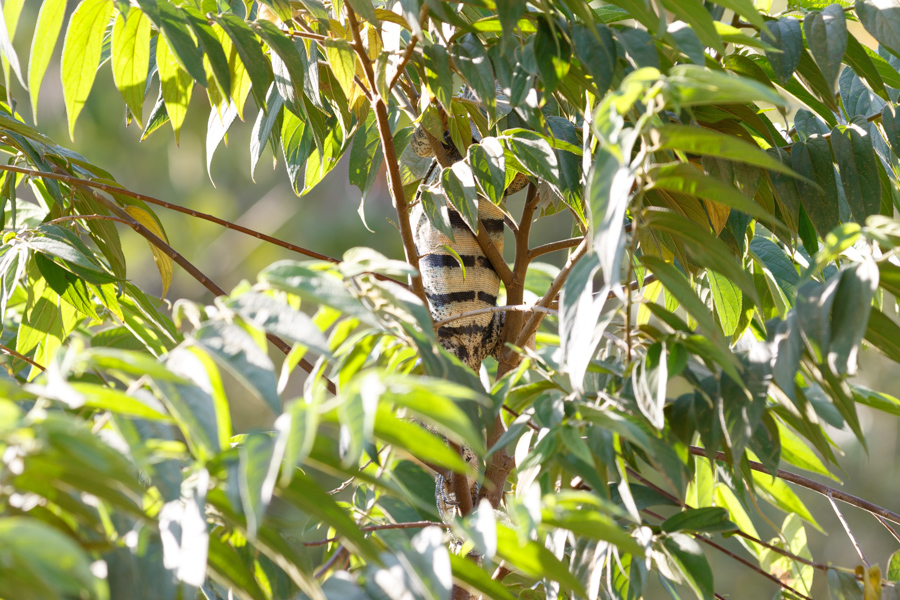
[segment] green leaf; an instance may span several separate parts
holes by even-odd
[[[876,158],[869,132],[854,125],[838,127],[833,130],[831,136],[831,145],[839,170],[844,193],[854,219],[860,224],[864,224],[867,217],[879,213],[881,206],[881,188]]]
[[[387,406],[381,404],[377,411],[374,430],[375,436],[387,443],[392,444],[407,451],[421,460],[470,476],[474,475],[472,467],[461,458],[459,454],[448,446],[444,440],[419,425],[395,417]]]
[[[840,4],[832,4],[820,12],[809,12],[804,19],[803,27],[808,46],[826,81],[833,92],[842,66],[841,64],[847,47],[847,28],[843,8]]]
[[[283,98],[291,105],[302,104],[306,67],[305,63],[298,50],[298,45],[302,47],[302,41],[295,42],[286,37],[284,33],[269,21],[259,20],[254,25],[254,30],[266,43],[275,54],[271,56],[273,68],[276,64],[276,60],[280,59],[291,81],[279,83],[280,75],[276,72],[275,79]],[[291,93],[287,94],[281,90],[290,90]]]
[[[152,420],[171,421],[171,417],[160,411],[161,405],[152,406],[145,398],[131,396],[122,391],[113,388],[85,383],[73,382],[68,384],[78,393],[84,396],[84,406],[101,410],[105,410],[118,414]]]
[[[855,374],[857,354],[868,323],[871,306],[875,291],[878,286],[879,272],[874,260],[869,259],[842,270],[832,310],[831,325],[831,338],[827,358],[828,364],[838,375]]]
[[[771,21],[767,23],[771,36],[762,36],[770,41],[779,52],[766,50],[765,54],[780,83],[784,85],[791,80],[794,72],[799,64],[803,49],[803,37],[799,20],[793,17],[785,17],[776,21]]]
[[[618,547],[619,551],[643,557],[643,549],[614,519],[596,510],[586,508],[579,510],[569,510],[552,512],[545,510],[541,521],[546,525],[569,530],[579,537],[584,537],[596,540],[608,541]]]
[[[473,232],[477,233],[479,226],[478,221],[477,190],[471,167],[464,162],[460,161],[441,171],[441,182],[445,196],[452,206],[460,215],[465,223]]]
[[[375,117],[374,111],[369,110],[365,123],[359,124],[353,139],[349,161],[349,182],[359,188],[362,194],[362,202],[364,202],[377,176],[383,160],[383,155],[380,143],[380,136]]]
[[[891,65],[884,57],[880,56],[878,52],[866,46],[860,45],[877,70],[885,85],[895,88],[900,88],[900,72]],[[849,42],[848,49],[848,61],[855,41],[852,35],[847,40],[854,40],[853,42]],[[852,62],[849,63],[853,66]]]
[[[297,196],[301,195],[304,185],[306,163],[314,149],[312,127],[291,111],[285,110],[283,120],[281,136],[282,150],[292,187]]]
[[[670,533],[681,531],[708,533],[718,533],[738,530],[737,526],[729,520],[728,511],[720,507],[704,507],[702,508],[690,509],[677,513],[663,522],[660,526],[662,531]]]
[[[751,79],[708,69],[695,65],[678,64],[670,69],[667,81],[669,88],[669,104],[684,107],[711,104],[744,103],[762,101],[778,106],[786,106],[786,100],[771,88]]]
[[[885,101],[890,102],[890,98],[885,88],[884,80],[878,67],[872,57],[866,52],[866,48],[852,35],[847,35],[847,46],[844,58],[845,62],[862,78],[867,82],[873,91]],[[900,81],[895,81],[895,83],[900,83]]]
[[[486,110],[491,121],[495,120],[496,107],[495,84],[495,77],[491,63],[482,43],[473,33],[467,33],[458,40],[452,49],[452,55],[455,65],[462,74],[468,84],[474,91]]]
[[[742,162],[796,177],[797,173],[755,145],[734,136],[725,134],[714,130],[700,127],[683,125],[667,125],[655,129],[653,134],[658,136],[658,141],[660,148],[678,150],[695,154],[714,156]]]
[[[753,302],[758,303],[758,296],[753,281],[740,262],[736,261],[726,245],[712,234],[708,228],[703,228],[677,213],[659,210],[645,212],[646,223],[651,227],[665,231],[685,243],[689,253],[698,263],[723,275],[744,292]]]
[[[678,567],[684,576],[687,583],[698,597],[703,600],[712,600],[714,596],[712,571],[698,543],[685,534],[676,533],[662,540],[662,548]]]
[[[91,90],[100,60],[103,35],[113,9],[112,0],[83,0],[76,9],[72,16],[66,33],[62,56],[61,71],[64,98],[68,117],[70,138],[74,139],[74,130],[75,124]]]
[[[885,576],[887,580],[893,582],[900,581],[900,551],[895,551],[888,560]]]
[[[53,598],[74,597],[99,598],[100,583],[91,572],[91,558],[73,539],[56,528],[33,518],[21,517],[6,517],[0,521],[0,545],[4,550],[4,560],[0,565],[0,596],[11,598]]]
[[[882,112],[882,126],[886,135],[886,139],[889,144],[891,149],[895,156],[900,157],[900,113],[892,103],[885,106]]]
[[[875,347],[879,349],[885,356],[896,362],[900,362],[900,327],[890,318],[876,308],[872,307],[864,338]]]
[[[445,111],[449,111],[451,100],[453,96],[453,83],[449,57],[445,48],[438,44],[425,45],[424,52],[425,80],[429,91],[439,102]]]
[[[232,546],[222,541],[217,536],[213,535],[209,537],[208,554],[208,567],[216,580],[225,582],[239,594],[255,600],[267,600],[268,596],[262,589],[252,573],[242,558]]]
[[[246,516],[248,540],[254,541],[272,497],[284,447],[278,445],[273,437],[264,433],[250,433],[239,447],[239,486],[244,515]]]
[[[346,97],[350,97],[355,86],[354,79],[356,71],[356,58],[353,50],[349,42],[342,40],[329,40],[322,42],[325,48],[328,61],[333,73]]]
[[[477,144],[469,145],[468,154],[468,161],[480,189],[489,200],[498,205],[504,196],[506,175],[506,162],[503,147],[497,138],[485,137]]]
[[[250,78],[252,86],[251,91],[259,107],[265,109],[266,94],[273,77],[271,68],[263,53],[258,40],[249,26],[244,20],[231,13],[224,13],[213,18],[230,37]]]
[[[827,578],[829,593],[832,600],[863,600],[863,591],[861,583],[851,574],[840,572],[830,567],[827,572]]]
[[[724,184],[719,179],[706,175],[700,170],[690,164],[682,163],[657,166],[650,170],[649,176],[652,181],[651,188],[659,188],[691,195],[707,200],[729,206],[764,222],[784,227],[773,215],[738,191],[735,187]]]
[[[595,24],[595,32],[581,24],[575,24],[572,33],[575,51],[582,64],[592,78],[597,89],[598,95],[602,97],[609,89],[612,83],[617,61],[617,53],[615,41],[608,27],[602,24]]]
[[[122,97],[143,130],[142,108],[150,61],[150,20],[138,9],[129,11],[128,16],[117,14],[112,36],[112,65],[114,82]]]
[[[204,58],[208,63],[219,92],[223,94],[225,102],[231,98],[231,75],[229,70],[228,59],[216,33],[202,14],[189,6],[185,6],[181,8],[187,16],[187,21],[199,44],[204,53]]]
[[[378,561],[378,552],[376,548],[360,529],[356,522],[327,494],[317,482],[301,471],[296,471],[289,487],[277,489],[276,495],[336,530],[339,535],[343,537],[354,553],[358,554],[367,560]]]
[[[268,295],[255,292],[247,292],[238,296],[224,300],[223,305],[229,308],[254,327],[312,349],[321,355],[330,356],[331,352],[327,341],[321,331],[306,314]]]
[[[698,11],[694,5],[688,0],[664,0],[663,5],[676,16],[690,26],[689,31],[693,32],[702,44],[711,48],[717,52],[724,53],[724,43],[717,30],[716,25],[709,11]]]
[[[854,6],[856,14],[864,27],[878,42],[896,56],[900,56],[900,14],[892,3],[883,3],[876,0],[857,0]]]
[[[140,7],[162,33],[164,38],[171,48],[171,52],[177,62],[190,76],[195,81],[203,85],[207,83],[202,61],[202,53],[195,42],[188,28],[183,10],[167,2],[158,2],[154,0],[137,0]]]
[[[741,310],[743,298],[740,288],[728,278],[712,270],[708,270],[708,276],[716,313],[722,326],[722,330],[726,337],[731,337],[737,330],[742,314]]]
[[[205,324],[194,333],[194,339],[221,365],[276,414],[280,414],[282,410],[281,400],[278,395],[274,370],[274,366],[268,356],[249,333],[238,325],[218,321]]]
[[[52,57],[65,16],[67,0],[48,0],[42,3],[32,40],[31,50],[29,62],[28,87],[30,94],[33,113],[37,123],[37,111],[38,101],[41,84]]]
[[[556,185],[559,183],[559,166],[557,157],[547,139],[535,132],[520,129],[504,132],[503,139],[513,156],[533,175]]]
[[[791,157],[794,170],[809,181],[798,180],[796,184],[802,205],[820,237],[824,238],[829,232],[840,224],[840,216],[836,184],[830,146],[827,140],[817,135],[796,143],[792,147]]]
[[[545,93],[551,93],[556,90],[563,78],[569,73],[572,49],[566,38],[559,34],[558,27],[546,18],[537,18],[538,28],[534,38],[534,53],[539,73],[544,84]]]
[[[468,588],[481,592],[486,597],[501,600],[515,600],[516,597],[511,594],[502,583],[496,581],[473,561],[450,552],[450,559],[454,580]]]
[[[645,255],[641,257],[642,263],[652,271],[660,280],[668,291],[677,298],[680,303],[705,331],[710,340],[720,349],[725,348],[724,359],[720,359],[720,364],[735,380],[741,380],[737,370],[738,364],[733,354],[728,350],[720,330],[706,306],[696,294],[684,276],[674,267],[655,257]]]
[[[161,90],[167,113],[175,134],[176,143],[178,142],[181,128],[184,122],[193,87],[193,81],[188,72],[184,70],[164,38],[158,38],[156,58],[160,80]]]
[[[520,540],[513,530],[503,525],[499,525],[497,529],[498,546],[497,555],[529,576],[540,578],[545,577],[559,583],[564,590],[571,591],[582,596],[586,595],[581,584],[569,571],[566,565],[559,560],[545,547],[541,544],[529,539]]]

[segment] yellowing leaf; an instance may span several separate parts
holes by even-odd
[[[165,296],[171,284],[173,273],[173,263],[171,258],[155,245],[151,244],[151,249],[161,277],[162,285],[162,290],[161,297]],[[135,206],[126,206],[124,209],[130,216],[156,236],[166,242],[168,241],[164,231],[151,214],[139,207]]]
[[[180,130],[185,118],[193,87],[193,80],[180,64],[164,36],[159,36],[157,46],[157,61],[164,103],[175,134],[176,143],[178,143]]]
[[[706,208],[710,221],[717,236],[719,235],[724,228],[731,211],[731,207],[710,200],[702,199],[703,203]]]
[[[863,600],[880,600],[882,592],[881,573],[879,565],[874,565],[867,570],[862,565],[856,566],[856,574],[862,577],[863,581],[864,591]]]

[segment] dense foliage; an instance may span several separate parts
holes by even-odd
[[[66,0],[43,0],[27,64],[13,50],[23,0],[6,0],[0,25],[6,100],[0,107],[0,213],[5,231],[0,252],[0,307],[5,371],[0,378],[0,598],[466,598],[639,598],[661,593],[720,598],[705,553],[724,549],[714,538],[738,536],[746,565],[775,582],[783,598],[810,598],[817,577],[836,599],[893,597],[900,559],[885,565],[826,565],[808,554],[805,526],[819,527],[792,485],[803,486],[900,524],[899,515],[790,472],[798,468],[830,478],[840,467],[827,427],[848,429],[865,445],[857,404],[900,416],[900,400],[852,382],[863,342],[900,362],[900,327],[890,315],[900,291],[900,224],[892,218],[900,202],[900,4],[895,0],[860,0],[854,5],[793,2],[777,14],[766,0],[614,0],[603,6],[572,0],[369,1],[82,0],[69,15]],[[111,68],[128,115],[145,133],[179,137],[193,91],[209,96],[207,162],[236,119],[256,118],[250,150],[252,172],[268,146],[285,163],[298,196],[315,187],[347,155],[350,181],[367,195],[384,167],[407,260],[392,260],[365,248],[348,249],[341,262],[268,238],[313,259],[279,261],[227,294],[175,251],[188,242],[167,238],[153,207],[177,208],[118,186],[112,175],[28,125],[13,90],[27,86],[33,111],[57,41],[62,39],[61,74],[71,135],[99,70]],[[504,283],[506,351],[475,373],[439,346],[423,292],[407,211],[418,201],[438,230],[447,231],[449,206],[477,230],[477,203],[495,202],[510,214],[513,263],[483,248]],[[117,226],[147,238],[166,290],[174,268],[183,268],[218,296],[211,306],[180,300],[170,308],[129,281]],[[249,401],[268,408],[275,430],[234,436],[230,407]],[[529,248],[531,222],[562,211],[571,217],[573,238]],[[431,160],[408,149],[416,127],[423,128],[443,170],[436,184],[419,189]],[[436,472],[458,489],[456,517],[442,521],[434,502]],[[753,524],[762,499],[785,513],[766,535]],[[528,177],[528,191],[508,199],[503,192],[519,173]],[[554,250],[570,252],[562,270],[535,260]],[[875,50],[847,31],[855,20],[878,42]],[[464,449],[477,455],[477,469],[463,459]]]

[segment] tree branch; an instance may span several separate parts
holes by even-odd
[[[98,194],[94,194],[95,198],[108,209],[117,215],[120,221],[125,223],[150,243],[161,250],[194,278],[216,296],[224,296],[228,294],[204,274],[196,267],[173,248],[140,223],[135,220],[126,212],[113,202]],[[292,347],[274,334],[267,333],[266,337],[280,350],[286,355],[290,353]],[[312,373],[314,366],[302,357],[298,364],[308,373]],[[333,382],[323,376],[327,389],[333,394],[337,395],[337,389]],[[91,215],[95,217],[104,217],[104,215]]]
[[[398,222],[407,262],[416,269],[417,274],[411,277],[411,289],[427,307],[427,300],[419,269],[418,253],[415,247],[409,216],[409,206],[403,190],[399,168],[398,157],[390,128],[386,101],[378,93],[373,67],[363,45],[356,15],[349,3],[345,3],[349,25],[354,41],[354,48],[361,64],[373,96],[373,102],[378,129],[387,172],[387,178],[398,216]]]
[[[838,490],[789,471],[778,469],[776,475],[779,478],[819,493],[827,497],[830,496],[845,503],[866,511],[873,515],[895,523],[900,524],[900,515],[861,498]],[[772,475],[767,468],[760,463],[753,461],[749,461],[750,468],[761,473]],[[690,446],[690,453],[697,456],[706,457],[706,449],[694,446]],[[729,463],[723,452],[717,452],[716,461]]]
[[[528,256],[530,260],[547,253],[549,253],[577,246],[583,240],[583,237],[571,238],[542,245],[528,251]]]
[[[502,282],[509,288],[515,279],[515,276],[492,241],[483,222],[479,218],[478,232],[475,237],[479,245],[486,256]],[[486,198],[479,200],[489,202]]]
[[[30,358],[21,354],[14,350],[4,345],[0,344],[0,352],[19,359],[25,362],[41,371],[45,371],[45,367],[36,362]]]

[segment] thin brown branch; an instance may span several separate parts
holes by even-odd
[[[894,528],[884,519],[878,515],[874,515],[877,520],[889,531],[896,541],[900,542],[900,536]]]
[[[143,225],[135,220],[115,203],[100,195],[95,194],[95,198],[108,209],[114,213],[136,232],[164,253],[208,290],[217,296],[225,296],[227,293],[167,243],[161,239]],[[290,353],[292,347],[274,334],[266,334],[267,338],[280,350],[286,355]],[[312,373],[314,366],[302,357],[298,364],[308,373]],[[337,390],[333,382],[323,377],[327,388],[332,394],[336,394]]]
[[[409,206],[405,196],[400,175],[398,157],[390,127],[386,100],[379,95],[372,63],[367,54],[361,38],[359,24],[355,13],[349,3],[345,3],[348,24],[354,40],[354,48],[361,64],[374,99],[375,116],[386,167],[389,187],[397,212],[398,222],[407,262],[416,269],[417,274],[411,277],[412,290],[426,306],[427,300],[419,269],[419,262],[409,218]]]
[[[416,522],[392,523],[379,525],[367,526],[361,528],[362,531],[366,532],[382,530],[408,529],[419,528],[424,528],[434,526],[449,530],[449,525],[441,522],[423,521]],[[337,541],[340,537],[334,537],[312,542],[305,542],[303,545],[307,547],[312,547],[324,545]]]
[[[341,560],[347,556],[348,556],[348,552],[345,546],[341,545],[334,553],[325,564],[322,565],[314,574],[314,578],[317,579],[325,574]]]
[[[313,40],[318,42],[324,41],[329,38],[323,35],[314,33],[309,29],[308,25],[300,19],[293,19],[293,23],[300,25],[305,31],[298,31],[295,29],[285,32],[285,34],[293,38],[293,37]]]
[[[691,534],[693,538],[714,548],[775,583],[780,587],[791,592],[801,598],[808,600],[813,600],[809,597],[786,583],[740,556],[701,535],[695,534]],[[643,512],[664,522],[665,518],[645,508]]]
[[[112,195],[119,194],[197,218],[217,224],[228,229],[254,237],[263,241],[299,254],[313,258],[337,264],[340,260],[296,245],[247,227],[242,226],[207,213],[198,211],[119,187],[102,183],[61,174],[45,172],[8,165],[0,165],[0,170],[6,170],[38,177],[62,181],[71,185],[82,185],[103,191]],[[404,284],[390,277],[379,274],[371,274],[377,279],[383,281],[389,281],[400,285]],[[84,215],[71,215],[71,219],[84,218]],[[63,220],[68,217],[62,217],[56,220]],[[120,221],[126,224],[130,224],[124,221]]]
[[[547,308],[531,305],[506,305],[504,306],[496,306],[473,310],[461,313],[434,323],[436,329],[454,321],[474,316],[499,312],[520,312],[524,313],[539,312],[551,315],[558,315],[558,311]]]
[[[394,87],[402,75],[407,65],[413,54],[418,41],[417,37],[413,36],[408,43],[402,56],[396,72],[388,83],[387,89],[389,93]],[[427,9],[427,5],[423,5],[423,9]]]
[[[900,515],[894,512],[863,499],[828,486],[794,473],[780,469],[777,469],[776,476],[781,479],[819,493],[826,497],[830,495],[835,499],[866,511],[873,515],[883,518],[894,523],[900,524]],[[749,461],[750,469],[771,475],[768,469],[760,463],[753,461]],[[694,446],[690,446],[691,455],[706,457],[706,449]],[[728,462],[723,452],[717,452],[716,460],[722,462]]]
[[[36,362],[32,359],[19,353],[16,351],[4,345],[0,344],[0,352],[19,359],[40,370],[41,371],[45,371],[45,367]]]
[[[565,265],[551,284],[547,292],[542,298],[537,305],[546,308],[553,300],[560,291],[574,265],[585,253],[587,249],[586,238],[579,245],[576,249],[569,257]],[[524,346],[532,335],[537,331],[543,318],[542,313],[535,313],[528,320],[520,333],[516,343],[517,346]]]
[[[574,247],[576,247],[583,239],[583,237],[579,237],[575,238],[571,238],[550,243],[539,246],[528,251],[528,255],[531,260],[545,254]]]

